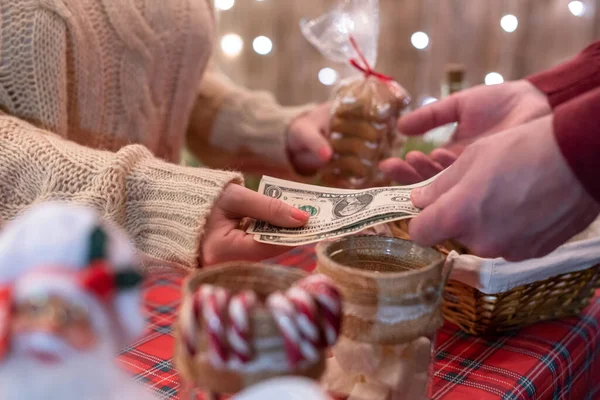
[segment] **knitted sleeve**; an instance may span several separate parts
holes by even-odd
[[[206,219],[216,198],[228,183],[242,183],[242,177],[237,173],[182,167],[155,159],[145,147],[138,145],[127,146],[115,153],[90,149],[66,140],[56,135],[39,129],[16,118],[0,115],[0,221],[12,219],[30,205],[47,200],[65,201],[94,207],[108,220],[118,224],[126,230],[133,240],[142,258],[144,266],[150,269],[169,268],[192,269],[198,265],[201,236]]]
[[[216,69],[213,64],[206,73],[200,85],[199,93],[193,110],[187,134],[187,146],[204,164],[214,168],[233,168],[250,173],[266,173],[278,175],[288,175],[294,171],[288,160],[286,144],[287,129],[291,121],[301,114],[313,108],[312,104],[299,107],[283,107],[276,102],[272,95],[266,92],[248,90],[234,84]]]

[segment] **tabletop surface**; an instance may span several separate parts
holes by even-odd
[[[558,399],[591,400],[600,398],[600,297],[598,293],[580,317],[546,322],[506,334],[477,338],[462,332],[447,322],[439,332],[434,366],[433,391],[435,400],[464,399]],[[180,302],[181,275],[166,275],[150,279],[145,298],[145,310],[148,321],[147,332],[140,340],[122,351],[119,357],[119,364],[133,375],[134,379],[150,387],[160,399],[179,399],[180,377],[173,364],[174,337],[172,327]],[[311,270],[315,265],[314,249],[311,245],[295,249],[271,261],[279,264]]]

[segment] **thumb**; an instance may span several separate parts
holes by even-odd
[[[307,152],[323,162],[327,162],[331,158],[332,150],[330,145],[324,134],[325,129],[322,129],[316,122],[309,120],[304,120],[297,125],[290,133],[290,143],[289,148],[292,153],[303,153]]]
[[[419,208],[425,208],[434,202],[445,193],[458,183],[461,177],[460,169],[455,167],[457,165],[452,165],[439,174],[427,185],[422,187],[416,188],[411,191],[411,199],[414,205]]]
[[[325,162],[329,161],[332,155],[332,150],[328,141],[317,127],[308,125],[305,129],[300,132],[299,137],[300,142],[306,150],[322,161]]]
[[[426,208],[410,222],[409,229],[409,234],[412,240],[419,245],[425,247],[433,246],[451,238],[455,237],[458,232],[458,225],[448,223],[448,206],[452,204],[453,191],[447,194],[434,204]]]
[[[305,151],[298,153],[290,155],[290,160],[295,169],[298,174],[308,176],[317,173],[319,168],[323,167],[326,163],[322,159],[315,155],[307,151]]]
[[[308,221],[309,217],[307,213],[296,208],[278,199],[267,196],[253,191],[239,185],[229,184],[225,189],[219,198],[216,204],[225,214],[238,218],[247,217],[268,222],[276,226],[287,227],[298,227],[303,225]]]

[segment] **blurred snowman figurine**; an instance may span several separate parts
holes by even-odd
[[[124,233],[115,227],[106,225],[94,211],[87,208],[57,203],[45,203],[36,206],[6,225],[0,236],[0,400],[16,400],[75,399],[79,400],[150,399],[155,397],[135,382],[115,365],[115,357],[119,349],[125,347],[142,334],[145,321],[141,313],[141,277],[133,247]]]

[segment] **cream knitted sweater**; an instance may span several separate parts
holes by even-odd
[[[187,269],[196,267],[203,227],[214,201],[229,182],[243,183],[239,173],[177,166],[182,147],[186,144],[207,164],[216,167],[266,167],[257,155],[270,154],[272,167],[287,168],[284,135],[287,124],[301,110],[279,107],[269,95],[248,92],[227,82],[214,71],[206,72],[213,44],[215,24],[210,0],[0,0],[0,184],[0,222],[10,220],[34,203],[52,199],[94,206],[108,219],[122,226],[132,236],[147,268],[173,267]]]

